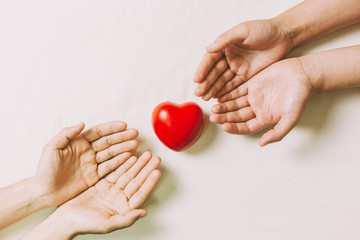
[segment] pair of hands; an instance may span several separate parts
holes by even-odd
[[[70,228],[68,233],[72,236],[83,233],[104,233],[129,226],[137,219],[146,216],[146,211],[139,208],[144,202],[155,187],[160,177],[160,173],[157,169],[160,163],[160,157],[152,157],[150,152],[143,153],[138,160],[131,152],[136,149],[138,144],[135,138],[139,135],[136,129],[127,129],[126,123],[118,121],[99,125],[89,129],[82,133],[84,126],[83,122],[73,127],[63,129],[60,133],[45,146],[34,180],[38,190],[44,198],[47,206],[59,206],[53,214],[52,221],[58,221]]]
[[[301,60],[296,58],[279,61],[289,53],[293,45],[284,27],[274,20],[257,20],[239,24],[229,30],[218,37],[215,42],[208,46],[194,77],[194,82],[199,84],[194,91],[196,95],[207,101],[213,98],[218,98],[219,104],[212,106],[210,121],[221,124],[224,131],[235,134],[249,134],[257,132],[275,124],[274,128],[265,133],[260,140],[260,146],[264,146],[269,143],[279,141],[296,125],[307,102],[313,91],[312,83],[303,70]]]

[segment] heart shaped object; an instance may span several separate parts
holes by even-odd
[[[198,138],[200,137],[204,127],[204,115],[202,110],[196,103],[190,102],[185,103],[180,105],[170,102],[163,102],[156,107],[153,111],[152,116],[152,122],[153,128],[157,136],[164,145],[175,151],[181,151],[185,150],[195,143]]]

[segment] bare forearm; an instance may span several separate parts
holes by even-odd
[[[66,225],[66,221],[59,215],[57,211],[55,211],[42,222],[29,232],[23,236],[20,240],[30,240],[34,239],[41,240],[45,240],[49,239],[56,240],[71,240],[76,235],[72,233],[72,228],[70,225]]]
[[[305,73],[308,76],[312,83],[315,91],[321,92],[354,87],[360,87],[360,45],[356,45],[356,46],[341,48],[333,50],[322,52],[300,57]]]
[[[2,229],[40,209],[47,207],[42,195],[33,182],[33,178],[28,178],[19,182],[7,187],[0,189],[0,229]]]
[[[296,47],[310,40],[335,30],[340,28],[360,21],[360,0],[306,0],[296,6],[286,11],[273,19],[277,23],[282,25],[294,47]]]

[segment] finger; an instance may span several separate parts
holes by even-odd
[[[114,184],[119,180],[122,175],[126,172],[136,163],[137,159],[135,156],[131,156],[130,158],[126,160],[123,164],[114,171],[108,175],[107,175],[105,179],[109,182],[113,183]]]
[[[233,100],[232,100],[222,103],[214,105],[211,109],[211,112],[215,114],[219,113],[223,113],[227,112],[236,111],[242,108],[249,106],[248,99],[247,101],[247,96],[243,96]]]
[[[203,81],[210,70],[216,62],[220,59],[223,54],[223,52],[219,53],[210,53],[206,52],[203,57],[195,73],[193,81],[196,83],[200,83],[203,82]]]
[[[83,133],[83,137],[89,141],[90,142],[92,142],[102,137],[115,133],[120,132],[126,129],[127,128],[127,124],[125,122],[119,121],[112,121],[114,122],[110,122],[102,124],[97,125],[87,130]]]
[[[113,133],[113,134],[102,137],[100,139],[96,140],[93,142],[91,144],[93,148],[96,152],[101,151],[110,147],[113,145],[130,140],[136,138],[138,135],[138,131],[135,129],[128,129],[126,130],[121,132]]]
[[[158,170],[154,170],[147,178],[143,185],[140,188],[129,200],[129,205],[131,209],[135,209],[140,207],[147,199],[157,184],[160,178],[161,174],[162,173]]]
[[[146,152],[142,154],[134,165],[125,173],[120,177],[116,184],[117,188],[124,189],[131,180],[135,178],[135,177],[144,167],[149,161],[151,159],[152,155],[150,152]]]
[[[210,100],[210,99],[215,97],[216,93],[224,86],[224,84],[232,78],[234,74],[230,68],[227,68],[224,73],[221,74],[212,86],[211,85],[209,89],[206,93],[203,98],[204,101]]]
[[[110,147],[102,151],[96,153],[96,159],[97,163],[101,163],[124,152],[130,152],[136,149],[138,145],[138,142],[135,140],[131,140],[113,145]]]
[[[246,84],[245,84],[236,88],[222,96],[218,98],[218,102],[221,103],[228,101],[233,100],[242,96],[244,96],[248,94],[248,89]]]
[[[136,191],[140,190],[139,189],[144,183],[146,179],[150,174],[153,170],[157,169],[160,164],[161,161],[159,157],[156,156],[152,158],[147,164],[133,180],[131,180],[125,188],[124,191],[125,195],[130,199]]]
[[[103,229],[102,233],[108,233],[113,231],[119,229],[131,226],[134,222],[141,218],[146,216],[147,212],[143,209],[133,209],[135,210],[131,210],[125,214],[111,216],[109,220],[105,222],[104,231]]]
[[[267,125],[262,124],[258,119],[254,118],[244,123],[225,123],[222,125],[222,129],[227,132],[233,134],[240,134],[245,135],[254,133],[259,131],[267,127]]]
[[[220,124],[228,122],[231,123],[236,123],[245,122],[255,117],[255,115],[253,111],[252,111],[250,107],[245,107],[236,111],[223,113],[217,114],[211,114],[210,117],[210,121],[215,123],[219,123]]]
[[[204,95],[212,85],[218,77],[221,74],[226,70],[228,66],[227,62],[225,58],[220,58],[214,65],[210,70],[206,76],[204,81],[198,85],[196,89],[195,90],[195,94],[200,97],[200,96],[204,96]]]
[[[236,43],[239,43],[245,40],[248,34],[246,30],[243,25],[240,24],[233,27],[219,36],[215,41],[215,42],[209,45],[206,49],[207,51],[212,53],[214,52],[218,52],[223,50],[227,47]]]
[[[82,122],[74,126],[65,128],[60,131],[48,144],[50,147],[58,149],[63,149],[71,140],[75,138],[81,133],[85,126],[86,125]]]
[[[131,153],[130,152],[126,152],[121,154],[109,160],[98,165],[98,172],[99,178],[101,178],[111,172],[122,164],[128,159],[131,157]]]
[[[215,98],[219,98],[220,97],[231,91],[246,81],[241,77],[239,75],[235,75],[232,79],[225,83],[225,85],[215,94]]]
[[[264,134],[261,138],[259,143],[262,147],[270,143],[276,142],[282,140],[290,131],[296,124],[298,119],[296,114],[287,114],[289,115],[282,116],[280,120],[275,126],[275,127]]]

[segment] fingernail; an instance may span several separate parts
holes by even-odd
[[[208,96],[204,96],[203,95],[202,100],[207,101],[209,100],[209,97]]]
[[[208,45],[206,49],[209,51],[213,51],[219,46],[215,43],[210,43],[212,44]]]

